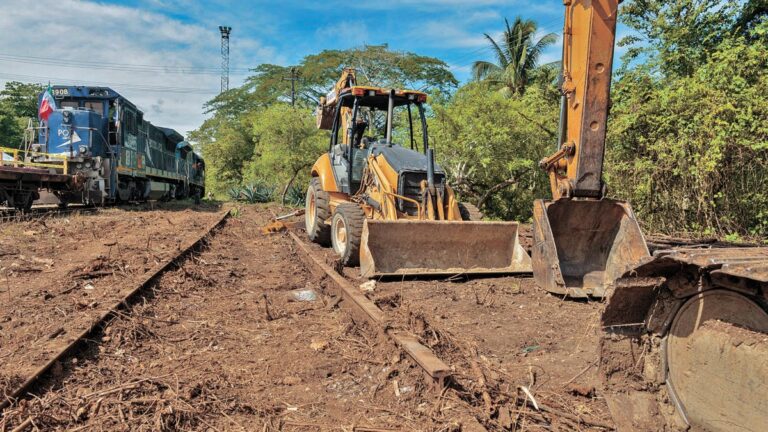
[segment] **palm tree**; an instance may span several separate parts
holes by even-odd
[[[512,94],[523,94],[528,83],[532,71],[538,67],[538,61],[544,49],[553,44],[557,41],[557,35],[553,33],[546,34],[536,41],[537,24],[531,20],[524,20],[517,16],[512,27],[505,18],[506,28],[499,43],[489,35],[484,33],[485,38],[489,41],[497,59],[497,63],[485,61],[476,61],[473,65],[473,76],[476,81],[486,80],[492,84],[501,85],[503,90]]]

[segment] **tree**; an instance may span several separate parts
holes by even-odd
[[[4,88],[0,93],[0,146],[21,147],[23,140],[23,134],[29,118],[37,119],[38,96],[43,89],[42,85],[34,84],[27,84],[19,82],[7,82]]]
[[[200,149],[206,162],[206,188],[216,194],[224,194],[230,187],[242,184],[245,178],[245,169],[253,158],[255,145],[246,117],[229,118],[221,115],[206,120],[200,128],[190,133],[188,139]]]
[[[542,132],[541,125],[556,131],[558,112],[556,100],[547,97],[540,87],[532,86],[524,95],[510,98],[498,92],[489,92],[486,86],[476,83],[471,83],[461,88],[446,104],[433,105],[434,117],[429,123],[431,141],[436,149],[438,161],[448,173],[450,183],[459,194],[462,200],[473,201],[489,216],[511,220],[528,220],[531,216],[533,199],[548,194],[548,182],[546,174],[539,168],[537,162],[553,150],[555,138]]]
[[[669,77],[676,76],[691,77],[698,68],[708,60],[709,55],[732,32],[739,16],[740,2],[725,0],[632,0],[624,4],[619,14],[621,21],[635,31],[632,35],[626,37],[619,42],[619,46],[628,46],[629,50],[623,59],[625,65],[640,59],[643,66]]]
[[[474,79],[478,81],[485,80],[495,85],[499,85],[508,94],[518,95],[523,94],[530,80],[531,74],[538,66],[538,62],[543,50],[557,41],[557,34],[549,33],[535,41],[537,25],[533,20],[524,20],[520,17],[516,17],[512,27],[505,18],[506,27],[499,43],[488,34],[484,34],[490,45],[496,57],[496,63],[485,61],[476,61],[473,65],[472,71]]]
[[[248,166],[247,180],[254,182],[264,182],[269,184],[282,186],[283,201],[288,190],[298,177],[303,173],[302,179],[308,181],[309,169],[328,144],[327,132],[318,130],[313,117],[304,110],[298,110],[285,103],[278,103],[250,115],[248,120],[255,145],[253,157]]]
[[[414,88],[429,91],[447,92],[455,88],[458,82],[446,63],[441,60],[408,52],[392,51],[385,45],[370,45],[344,50],[325,50],[317,54],[308,55],[296,66],[283,66],[268,64],[262,64],[253,69],[254,74],[247,79],[243,86],[221,94],[206,104],[208,112],[221,112],[227,115],[236,115],[255,107],[266,107],[276,102],[289,100],[292,83],[284,78],[290,76],[291,68],[296,68],[300,78],[300,83],[297,88],[297,102],[299,106],[312,107],[317,105],[320,97],[326,95],[338,79],[344,67],[354,67],[358,69],[358,79],[360,84],[385,87]]]
[[[649,231],[671,232],[690,231],[712,235],[745,234],[764,236],[768,233],[768,146],[768,103],[764,96],[768,89],[768,22],[757,22],[747,34],[735,29],[730,22],[716,23],[705,15],[730,8],[707,1],[678,0],[666,3],[659,13],[654,2],[630,2],[629,7],[650,6],[651,19],[629,20],[642,25],[637,30],[646,31],[650,38],[642,63],[625,65],[613,88],[607,152],[606,179],[615,195],[631,201],[640,219]],[[700,14],[687,31],[671,28],[667,16],[674,17],[688,6]],[[687,32],[698,32],[704,27],[718,31],[703,39],[691,38]]]

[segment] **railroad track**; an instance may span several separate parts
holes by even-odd
[[[384,334],[416,364],[424,371],[426,375],[439,390],[443,388],[451,374],[451,368],[433,353],[431,349],[421,344],[416,336],[407,332],[393,329],[389,325],[389,320],[385,313],[371,300],[350,282],[328,265],[321,256],[311,250],[309,246],[294,233],[289,231],[288,234],[295,243],[305,259],[305,263],[310,271],[320,277],[328,277],[333,283],[338,297],[342,298],[354,317],[364,320],[374,328]]]
[[[76,214],[95,213],[99,211],[98,207],[75,206],[63,209],[56,207],[34,207],[30,210],[26,212],[21,212],[14,209],[0,209],[0,223],[22,222],[37,219],[58,217],[75,215]]]
[[[20,384],[12,390],[8,391],[7,396],[4,400],[0,400],[0,411],[4,410],[19,400],[29,396],[28,392],[34,386],[41,383],[45,379],[46,375],[56,363],[74,355],[89,340],[93,340],[92,336],[100,331],[123,310],[127,309],[138,300],[147,289],[155,284],[163,274],[169,270],[195,250],[212,234],[225,223],[230,214],[229,209],[220,215],[201,235],[182,248],[177,253],[143,276],[141,281],[124,296],[106,310],[71,342],[62,349],[50,357],[46,363],[35,371]]]

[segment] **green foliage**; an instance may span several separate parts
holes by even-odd
[[[328,146],[328,132],[317,130],[313,115],[305,110],[295,109],[286,104],[279,103],[249,115],[248,122],[251,126],[252,138],[255,144],[254,155],[245,171],[245,177],[252,181],[264,181],[273,184],[285,185],[299,177],[303,185],[308,180],[309,170],[312,165]]]
[[[6,82],[4,88],[0,93],[0,146],[20,148],[23,142],[23,133],[27,126],[27,123],[30,118],[37,119],[37,114],[38,104],[37,99],[39,94],[43,89],[42,85],[33,84],[26,84],[18,82]]]
[[[434,117],[429,124],[431,139],[442,167],[448,172],[450,181],[463,200],[468,200],[476,204],[489,216],[506,219],[528,220],[531,216],[533,199],[548,195],[548,181],[545,173],[538,168],[537,161],[553,150],[556,139],[554,132],[557,127],[558,110],[556,100],[546,97],[541,88],[533,86],[522,96],[507,97],[478,83],[462,87],[447,104],[434,106]]]
[[[710,52],[718,46],[735,22],[738,9],[738,2],[718,0],[633,0],[624,4],[619,13],[620,20],[645,37],[630,36],[619,43],[631,47],[623,61],[628,62],[645,57],[646,67],[660,72],[666,76],[691,76],[699,66],[706,62]]]
[[[266,203],[272,201],[275,188],[263,183],[256,183],[254,184],[250,184],[242,188],[241,196],[243,201],[253,204],[254,203]]]
[[[305,196],[305,188],[301,186],[294,184],[287,190],[286,197],[286,204],[290,206],[299,207],[304,206]]]
[[[518,95],[524,92],[534,72],[538,67],[538,60],[544,50],[557,41],[557,35],[553,33],[547,34],[536,40],[537,24],[531,20],[524,20],[518,16],[512,25],[505,19],[505,27],[501,40],[497,42],[488,34],[484,35],[491,47],[496,57],[496,63],[485,61],[478,61],[474,63],[472,71],[475,81],[485,80],[498,87],[508,94]]]
[[[241,200],[243,190],[241,187],[235,186],[234,187],[230,187],[227,192],[228,192],[229,199],[233,201],[237,201]]]
[[[645,52],[648,62],[624,68],[613,88],[613,105],[609,133],[606,179],[615,195],[631,201],[641,221],[652,231],[674,232],[685,231],[710,232],[715,234],[738,233],[765,236],[768,232],[768,144],[768,76],[765,71],[768,64],[768,24],[759,22],[747,36],[728,23],[716,23],[713,2],[679,0],[649,9],[653,22],[629,20],[654,36]],[[688,32],[716,32],[694,38],[668,23],[673,18],[683,19]],[[727,21],[736,14],[730,5],[721,5],[722,16]],[[698,11],[699,17],[679,14],[686,5],[690,6],[689,14]],[[656,4],[646,1],[629,3],[630,10],[641,5]]]

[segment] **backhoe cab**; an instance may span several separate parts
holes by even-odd
[[[344,265],[360,265],[363,277],[403,275],[531,272],[530,259],[518,242],[518,224],[511,222],[479,222],[479,211],[470,204],[459,203],[446,181],[446,174],[436,162],[429,142],[425,112],[426,94],[415,91],[356,86],[354,69],[347,69],[332,91],[322,100],[318,110],[318,127],[331,131],[329,150],[319,158],[312,168],[312,176],[306,198],[306,230],[311,240],[322,245],[332,245]]]

